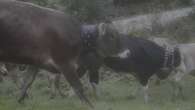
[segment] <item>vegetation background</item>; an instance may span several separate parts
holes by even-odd
[[[161,84],[157,86],[152,79],[150,82],[150,89],[149,89],[151,97],[149,104],[145,104],[143,101],[143,96],[140,90],[135,93],[134,89],[138,86],[136,79],[130,75],[119,75],[113,72],[103,69],[102,69],[101,73],[100,92],[100,96],[97,101],[89,91],[88,96],[92,99],[92,100],[95,105],[95,110],[195,110],[195,81],[194,77],[190,76],[186,76],[182,81],[183,85],[185,85],[184,90],[185,95],[186,99],[184,100],[171,101],[171,95],[172,89],[170,85],[166,80],[161,82]],[[133,16],[146,14],[153,13],[158,13],[170,10],[179,9],[186,7],[193,7],[195,2],[192,0],[21,0],[19,1],[31,2],[42,6],[64,11],[65,13],[69,13],[79,18],[80,21],[84,23],[96,23],[103,22],[109,20],[113,20],[120,19],[129,18]],[[48,87],[48,82],[45,76],[40,74],[29,91],[29,97],[24,104],[18,104],[16,100],[19,93],[19,91],[14,83],[8,78],[0,83],[0,110],[88,110],[89,108],[79,100],[76,96],[72,96],[63,98],[59,96],[55,97],[54,99],[50,99],[50,90]],[[148,30],[129,32],[130,36],[145,37],[147,38],[151,36],[170,38],[170,39],[175,40],[182,43],[185,42],[194,42],[195,28],[195,14],[192,12],[189,16],[175,21],[164,27],[155,24],[155,18],[152,30]],[[66,82],[62,79],[61,84],[65,94],[69,91]],[[84,77],[82,81],[88,85],[88,83]],[[90,91],[89,86],[87,86],[88,90]]]

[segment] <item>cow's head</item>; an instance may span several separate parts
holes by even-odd
[[[120,36],[117,30],[116,30],[112,24],[102,23],[101,22],[98,26],[98,29],[99,35],[97,39],[97,48],[99,53],[104,56],[111,56],[117,54],[121,51],[121,45]]]

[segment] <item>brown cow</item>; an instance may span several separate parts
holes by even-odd
[[[82,100],[88,104],[91,105],[91,104],[84,94],[82,85],[76,73],[77,65],[77,59],[79,56],[81,48],[82,50],[81,29],[81,25],[78,20],[69,15],[62,12],[50,9],[37,6],[30,3],[26,3],[17,1],[1,0],[0,3],[0,61],[7,62],[22,64],[28,64],[33,65],[37,67],[43,68],[55,73],[63,73],[67,80],[73,88],[76,93],[80,98]],[[120,45],[117,33],[111,34],[109,30],[114,30],[108,25],[99,25],[98,27],[99,35],[97,39],[97,48],[98,52],[105,56],[118,53],[120,49],[115,47],[120,47]],[[20,102],[23,97],[18,101]]]
[[[107,48],[104,47],[109,46],[106,42],[110,41],[109,40],[108,37],[104,37],[104,39],[98,41],[98,35],[97,33],[103,34],[103,33],[107,36],[111,36],[111,43],[116,40],[114,40],[112,34],[115,35],[117,34],[115,30],[111,27],[113,26],[109,24],[100,23],[99,25],[83,25],[82,28],[82,34],[84,34],[84,36],[82,36],[83,44],[83,48],[81,52],[81,54],[79,58],[79,68],[77,71],[79,75],[79,77],[83,77],[81,76],[87,71],[84,69],[88,68],[92,73],[91,75],[90,73],[90,83],[91,83],[93,88],[95,89],[96,88],[94,84],[96,84],[98,79],[97,80],[98,76],[93,76],[96,74],[98,75],[97,70],[96,68],[100,68],[95,66],[99,66],[101,65],[96,63],[98,62],[101,62],[101,59],[97,59],[97,56],[94,56],[94,54],[101,54],[103,53],[98,53],[96,48],[97,48],[97,43],[95,42],[100,42],[101,47],[98,47],[104,54],[107,52],[113,52],[116,48],[117,50],[117,45],[114,46],[110,45],[113,48],[109,48],[109,51],[106,50]],[[21,88],[21,93],[20,98],[22,101],[27,94],[27,92],[28,88],[32,85],[39,70],[38,68],[31,66],[26,66],[27,68],[23,80],[24,78],[22,85],[20,86]],[[52,86],[51,87],[51,98],[53,98],[56,94],[58,91],[59,95],[64,96],[64,95],[61,91],[59,84],[59,78],[60,74],[56,74],[52,75],[53,74],[48,74],[49,81]],[[105,50],[106,51],[104,53],[103,50]],[[93,73],[95,72],[96,70],[96,73]],[[95,62],[96,64],[94,65]]]

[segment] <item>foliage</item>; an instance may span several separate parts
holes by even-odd
[[[66,4],[66,10],[70,12],[78,17],[82,20],[86,22],[90,22],[93,21],[98,18],[99,14],[99,10],[97,0],[65,0],[62,2],[65,6]]]
[[[79,18],[81,21],[90,23],[98,21],[106,18],[110,16],[116,17],[121,16],[130,16],[131,14],[135,14],[140,12],[138,11],[145,12],[150,11],[150,9],[151,7],[157,9],[155,8],[160,6],[159,5],[164,8],[176,7],[181,6],[188,6],[192,4],[192,0],[30,0],[30,1],[39,5],[56,9],[59,9],[72,14]],[[128,7],[115,7],[116,4],[117,6],[120,1],[119,6],[122,1],[124,5]],[[117,4],[114,3],[117,2]]]
[[[59,9],[61,0],[32,0],[30,1],[41,6],[47,7],[55,9]]]
[[[63,11],[65,11],[72,14],[77,17],[82,21],[87,22],[92,22],[96,20],[99,16],[99,10],[97,0],[33,0],[32,2],[39,5],[46,7],[57,9],[59,9]]]

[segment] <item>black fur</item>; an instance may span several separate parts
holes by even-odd
[[[148,79],[162,67],[163,60],[164,56],[164,49],[156,44],[150,41],[145,39],[132,37],[124,36],[121,38],[123,39],[123,43],[125,48],[130,50],[130,54],[128,58],[121,59],[119,58],[109,57],[105,58],[104,63],[109,67],[117,71],[126,72],[132,72],[136,73],[134,77],[138,78],[141,84],[146,85],[148,81]]]

